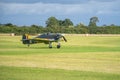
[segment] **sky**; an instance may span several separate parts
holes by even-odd
[[[26,25],[27,26],[35,24],[36,25],[46,26],[45,22],[46,22],[49,17],[53,16],[57,18],[59,20],[63,20],[67,18],[69,18],[74,24],[75,25],[82,23],[85,25],[88,25],[91,17],[97,16],[99,20],[100,21],[96,24],[99,26],[105,25],[109,25],[113,24],[118,25],[120,26],[120,0],[0,0],[0,23],[2,24],[11,23],[17,25],[22,26]]]

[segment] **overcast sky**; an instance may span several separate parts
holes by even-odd
[[[89,19],[94,16],[97,16],[99,19],[99,23],[96,24],[101,25],[105,25],[103,24],[109,25],[113,24],[118,25],[120,25],[120,0],[0,0],[0,22],[1,24],[8,23],[12,23],[18,25],[31,25],[33,24],[45,26],[45,22],[49,17],[53,16],[59,19],[63,20],[67,18],[71,19],[71,20],[74,24],[75,25],[81,23],[88,25],[89,23]]]

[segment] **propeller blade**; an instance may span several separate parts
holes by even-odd
[[[65,42],[67,42],[67,39],[63,36],[62,36]]]

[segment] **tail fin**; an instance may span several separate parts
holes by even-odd
[[[29,39],[29,35],[27,34],[23,34],[22,36],[22,40],[23,44],[30,44]]]
[[[29,35],[27,34],[23,34],[22,39],[23,40],[28,40],[29,39]]]

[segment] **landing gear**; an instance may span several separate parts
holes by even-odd
[[[27,44],[28,48],[30,45],[31,44]]]
[[[52,42],[49,42],[49,48],[52,48]],[[59,42],[58,41],[57,48],[59,49],[61,46]]]
[[[60,46],[61,48],[60,43],[58,43],[57,47],[59,50]]]
[[[61,46],[59,45],[57,45],[58,50]]]
[[[49,42],[49,48],[52,48],[52,44],[53,43]]]

